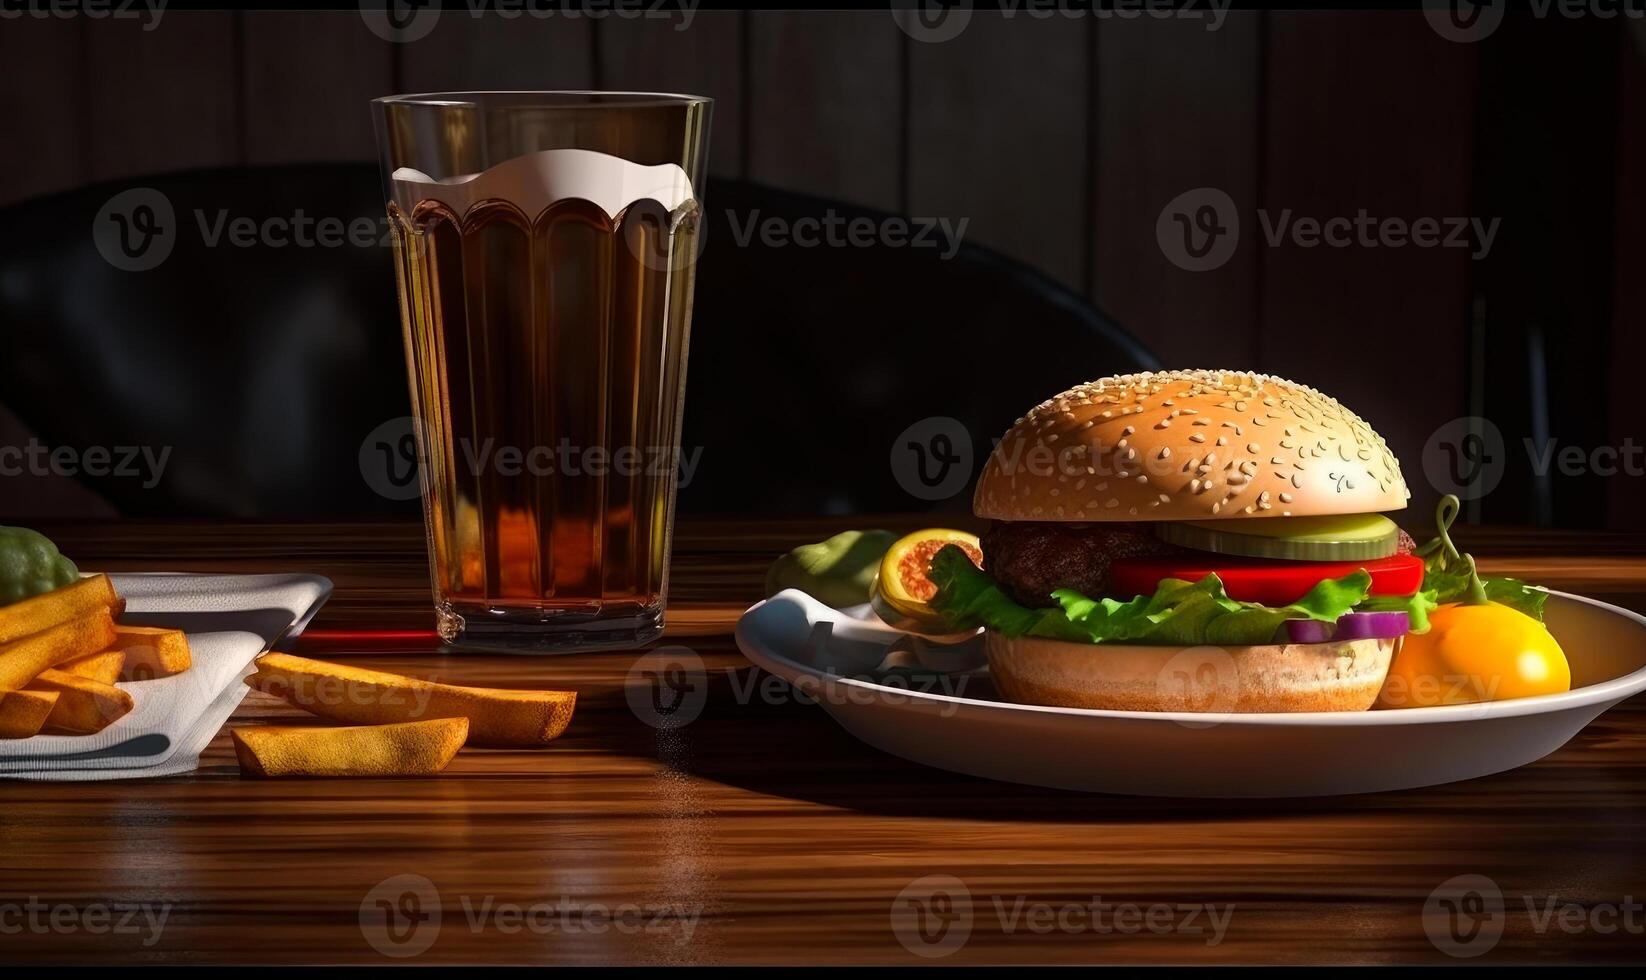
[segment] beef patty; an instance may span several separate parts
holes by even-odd
[[[1109,566],[1117,558],[1174,553],[1185,550],[1157,539],[1148,523],[1124,523],[995,522],[981,538],[985,569],[1011,598],[1028,607],[1048,607],[1057,605],[1051,594],[1054,589],[1069,588],[1093,598],[1109,595]]]

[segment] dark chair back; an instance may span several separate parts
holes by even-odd
[[[169,452],[158,484],[109,471],[79,476],[128,516],[342,517],[415,513],[415,502],[379,493],[369,435],[409,413],[405,369],[378,174],[370,165],[332,164],[200,171],[92,186],[0,210],[0,323],[9,356],[0,361],[0,398],[46,445]],[[1029,407],[1074,381],[1156,365],[1144,347],[1076,294],[987,249],[931,236],[905,243],[893,216],[740,181],[714,180],[707,189],[708,235],[699,270],[683,441],[693,466],[680,511],[767,514],[967,508],[964,486],[996,436]],[[849,226],[866,246],[806,245],[830,225],[841,242]]]

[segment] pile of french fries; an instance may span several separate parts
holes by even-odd
[[[246,684],[318,716],[348,726],[327,728],[275,726],[236,728],[231,733],[243,772],[260,776],[421,775],[442,771],[464,744],[500,747],[537,747],[556,739],[570,723],[577,699],[574,692],[461,687],[270,652],[260,657]],[[119,624],[125,604],[106,575],[96,574],[56,590],[0,608],[0,738],[26,738],[41,734],[96,734],[134,709],[133,694],[116,683],[172,676],[193,666],[187,638],[180,630]]]
[[[133,694],[114,685],[119,681],[144,680],[173,675],[189,669],[193,662],[185,635],[178,630],[121,625],[117,622],[126,605],[106,575],[96,573],[64,587],[0,608],[0,739],[28,738],[40,733],[82,735],[97,733],[133,710]]]
[[[236,728],[231,732],[242,772],[258,776],[383,776],[426,775],[441,772],[464,744],[494,747],[540,747],[564,733],[575,710],[576,694],[568,691],[496,689],[455,686],[278,653],[262,655],[246,682],[252,688],[347,727],[325,728],[277,726]]]

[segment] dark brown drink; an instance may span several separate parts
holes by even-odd
[[[590,642],[648,638],[659,631],[666,589],[699,210],[692,200],[669,212],[652,199],[633,202],[614,218],[589,200],[563,199],[530,217],[507,201],[481,200],[459,215],[443,202],[425,199],[407,212],[390,204],[415,415],[420,423],[423,490],[437,612],[443,637],[520,633],[555,623],[554,646],[577,640],[577,624],[586,624]]]

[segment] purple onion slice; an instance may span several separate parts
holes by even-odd
[[[1344,615],[1334,624],[1311,620],[1292,620],[1282,624],[1283,641],[1301,644],[1332,642],[1362,639],[1391,639],[1401,637],[1410,630],[1409,616],[1403,611],[1379,611],[1375,612],[1352,612]]]

